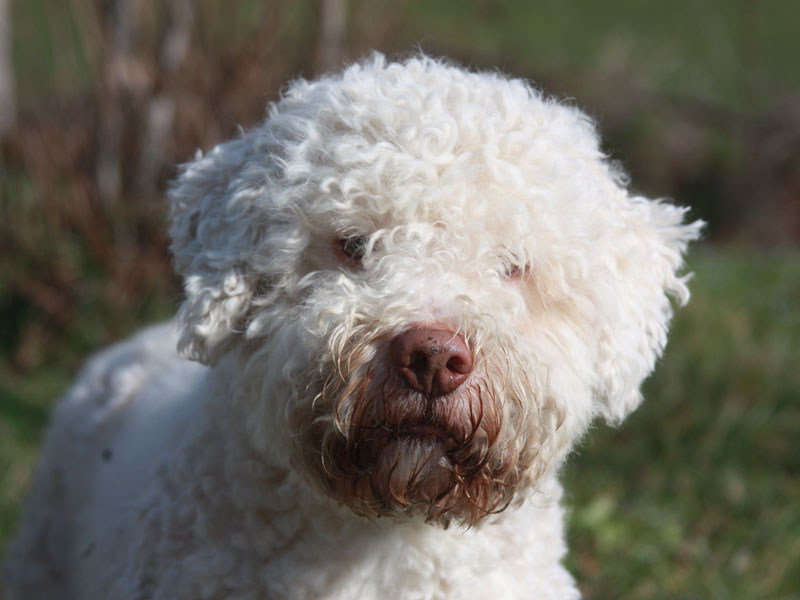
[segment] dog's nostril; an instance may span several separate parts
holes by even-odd
[[[423,370],[427,368],[428,364],[428,359],[425,353],[417,351],[419,352],[413,352],[410,357],[410,361],[407,367],[415,371]]]
[[[437,397],[453,392],[466,380],[473,367],[473,357],[462,336],[448,330],[436,330],[424,328],[415,328],[405,332],[393,340],[391,350],[393,362],[398,373],[412,389],[422,392],[429,397]]]
[[[463,357],[459,355],[454,356],[450,357],[446,364],[446,368],[450,371],[457,374],[468,374],[472,370],[471,361],[466,361]]]

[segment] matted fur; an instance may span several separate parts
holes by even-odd
[[[640,386],[663,349],[671,313],[670,295],[685,303],[689,294],[680,271],[687,243],[698,236],[700,223],[684,224],[685,209],[628,194],[624,177],[605,160],[592,122],[576,108],[545,97],[525,82],[495,73],[475,73],[422,55],[392,64],[377,54],[336,74],[290,84],[261,125],[187,163],[170,191],[172,250],[187,293],[175,324],[154,328],[94,358],[56,409],[21,532],[9,551],[5,572],[11,598],[193,598],[577,598],[577,589],[560,562],[565,551],[557,472],[568,452],[597,416],[617,423],[641,402]],[[392,361],[391,342],[414,328],[431,328],[458,336],[474,362],[463,385],[445,394],[429,396],[408,386]]]

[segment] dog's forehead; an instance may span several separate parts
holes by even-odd
[[[426,176],[424,167],[414,174],[408,169],[398,169],[396,165],[371,165],[367,168],[334,173],[320,182],[320,191],[311,198],[307,206],[308,217],[328,224],[341,233],[367,234],[381,229],[427,225],[434,229],[445,229],[478,234],[482,232],[524,230],[530,227],[533,205],[530,196],[507,182],[498,181],[480,159],[451,165],[441,174]],[[415,158],[396,150],[391,158],[398,162],[415,162]],[[333,185],[334,179],[347,182],[345,186]],[[403,172],[408,178],[400,177],[398,171]]]
[[[445,69],[453,77],[436,80],[412,77],[361,88],[346,79],[316,83],[294,94],[283,115],[276,114],[276,122],[283,124],[287,118],[302,122],[304,135],[286,151],[292,176],[308,183],[305,212],[340,229],[364,232],[411,223],[434,223],[467,231],[530,231],[533,214],[557,194],[565,202],[563,181],[597,169],[600,155],[593,127],[579,111],[545,100],[520,81]]]

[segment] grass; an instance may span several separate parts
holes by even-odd
[[[720,0],[656,2],[633,0],[437,0],[405,0],[395,3],[352,0],[347,48],[359,55],[372,48],[405,52],[419,44],[480,62],[489,58],[493,67],[506,60],[519,72],[546,75],[557,72],[571,74],[628,70],[646,79],[644,84],[664,95],[692,95],[748,110],[769,102],[774,96],[794,90],[800,83],[800,62],[788,59],[796,49],[796,2],[789,0]],[[91,44],[106,14],[89,3],[54,3],[43,0],[28,0],[12,6],[13,47],[21,105],[46,105],[50,94],[67,97],[95,85],[102,58]],[[267,6],[255,0],[233,0],[222,6],[212,0],[199,1],[194,33],[203,40],[203,47],[223,54],[237,51]],[[290,47],[313,44],[314,4],[311,0],[274,1],[268,5],[281,12],[283,25],[277,35],[286,37]],[[143,8],[142,44],[157,34],[166,10],[155,6]],[[371,37],[369,30],[389,18],[394,23],[385,39]],[[372,16],[366,23],[357,18],[362,11]]]
[[[645,385],[646,403],[618,430],[599,426],[566,468],[567,501],[572,510],[569,529],[572,566],[588,598],[625,598],[784,599],[800,597],[800,515],[795,504],[800,495],[800,448],[796,442],[800,424],[800,305],[800,257],[795,253],[760,255],[706,251],[693,257],[692,266],[696,273],[691,304],[677,315],[669,347],[656,373]]]
[[[800,494],[800,446],[796,443],[800,424],[800,307],[800,255],[796,252],[761,254],[703,249],[692,256],[691,267],[696,273],[691,304],[677,313],[669,346],[656,374],[646,383],[646,403],[619,429],[597,426],[565,468],[566,503],[570,511],[568,563],[587,598],[620,598],[787,599],[800,597],[800,513],[795,506]],[[19,503],[26,488],[49,404],[70,379],[71,367],[48,365],[21,379],[2,366],[0,417],[0,549],[17,524]],[[76,354],[69,346],[55,349],[63,355]]]
[[[769,100],[771,96],[800,83],[800,69],[797,62],[785,60],[796,34],[789,18],[797,8],[795,3],[782,0],[767,0],[755,3],[744,0],[676,0],[672,2],[642,2],[638,0],[615,0],[604,2],[589,0],[443,0],[434,3],[423,0],[407,0],[408,29],[401,32],[402,41],[418,39],[475,58],[500,55],[515,65],[515,70],[533,72],[554,71],[572,73],[598,70],[606,76],[614,69],[628,69],[645,79],[644,85],[658,90],[659,95],[689,94],[738,108],[750,109]]]

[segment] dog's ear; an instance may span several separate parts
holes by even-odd
[[[247,181],[246,165],[251,151],[247,136],[219,145],[203,157],[199,152],[194,161],[183,166],[169,193],[171,202],[170,219],[171,248],[176,269],[184,279],[185,299],[178,314],[182,331],[178,348],[185,357],[207,364],[214,364],[232,345],[244,328],[256,284],[247,264],[257,242],[259,222],[254,206],[255,186]]]
[[[598,410],[610,423],[618,423],[642,402],[640,386],[653,369],[665,346],[673,301],[683,305],[688,301],[687,275],[681,275],[684,253],[689,242],[699,237],[704,222],[684,223],[687,210],[670,204],[639,197],[629,197],[623,192],[624,209],[620,214],[625,221],[624,232],[615,239],[611,249],[613,280],[610,297],[606,298],[604,326],[600,339],[597,369],[599,377]]]

